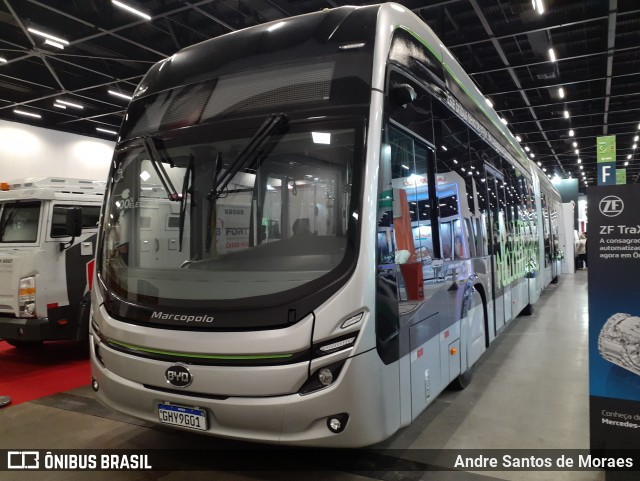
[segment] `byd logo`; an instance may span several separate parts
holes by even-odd
[[[613,217],[617,216],[623,212],[624,208],[624,204],[621,198],[611,195],[605,197],[600,201],[599,205],[599,209],[602,214],[608,217]]]
[[[167,382],[173,386],[183,388],[189,386],[193,380],[193,376],[187,368],[187,367],[181,364],[175,364],[166,369],[165,375]]]

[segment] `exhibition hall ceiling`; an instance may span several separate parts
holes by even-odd
[[[636,149],[640,129],[640,3],[636,0],[407,0],[397,2],[414,11],[430,26],[459,61],[532,157],[549,174],[582,179],[580,185],[595,184],[596,136],[616,135],[618,168],[627,168],[627,181],[638,182],[640,175],[640,149]],[[121,0],[147,15],[142,17],[117,5],[113,0],[0,0],[0,119],[113,140],[121,122],[130,96],[149,66],[184,47],[249,26],[343,5],[365,5],[379,2],[321,0]]]

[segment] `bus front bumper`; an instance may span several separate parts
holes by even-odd
[[[94,389],[100,402],[115,410],[155,424],[162,424],[159,419],[158,404],[172,404],[206,411],[208,424],[206,430],[192,432],[227,438],[274,444],[341,447],[363,447],[380,441],[391,435],[399,427],[384,410],[381,376],[372,375],[371,369],[380,361],[375,350],[369,351],[347,361],[338,380],[328,388],[306,395],[292,394],[264,397],[231,396],[223,399],[213,399],[209,396],[158,389],[126,379],[105,368],[96,358],[93,340],[91,345],[91,367]],[[328,429],[328,421],[333,415],[347,413],[349,417],[344,431],[337,434]]]

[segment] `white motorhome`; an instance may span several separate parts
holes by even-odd
[[[105,185],[104,181],[41,177],[0,183],[0,338],[17,347],[35,346],[46,340],[87,340],[91,281],[93,276],[96,235]]]

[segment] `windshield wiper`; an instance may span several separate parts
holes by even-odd
[[[165,190],[170,201],[180,201],[180,196],[177,192],[163,165],[156,147],[154,138],[150,136],[146,136],[142,138],[143,145],[151,163],[159,178]]]
[[[222,194],[228,185],[239,171],[246,166],[253,153],[271,136],[278,126],[286,120],[286,116],[282,113],[271,114],[262,124],[244,148],[231,163],[229,168],[225,173],[222,179],[219,180],[219,185],[214,184],[212,190],[209,195],[211,199],[213,198],[218,199]],[[216,172],[215,177],[216,183],[218,181]]]
[[[179,252],[182,252],[183,235],[185,219],[186,215],[187,195],[191,193],[191,209],[195,207],[194,203],[193,186],[195,183],[195,179],[194,158],[192,153],[185,173],[180,201],[179,220]]]
[[[237,173],[247,165],[253,153],[257,151],[260,147],[276,130],[279,125],[286,121],[286,116],[282,113],[269,115],[244,148],[231,163],[229,168],[220,179],[219,175],[222,169],[222,157],[220,153],[216,156],[213,167],[213,171],[212,188],[208,194],[209,206],[209,222],[207,234],[207,242],[206,249],[214,256],[217,254],[216,249],[216,225],[217,221],[216,202],[220,197]]]

